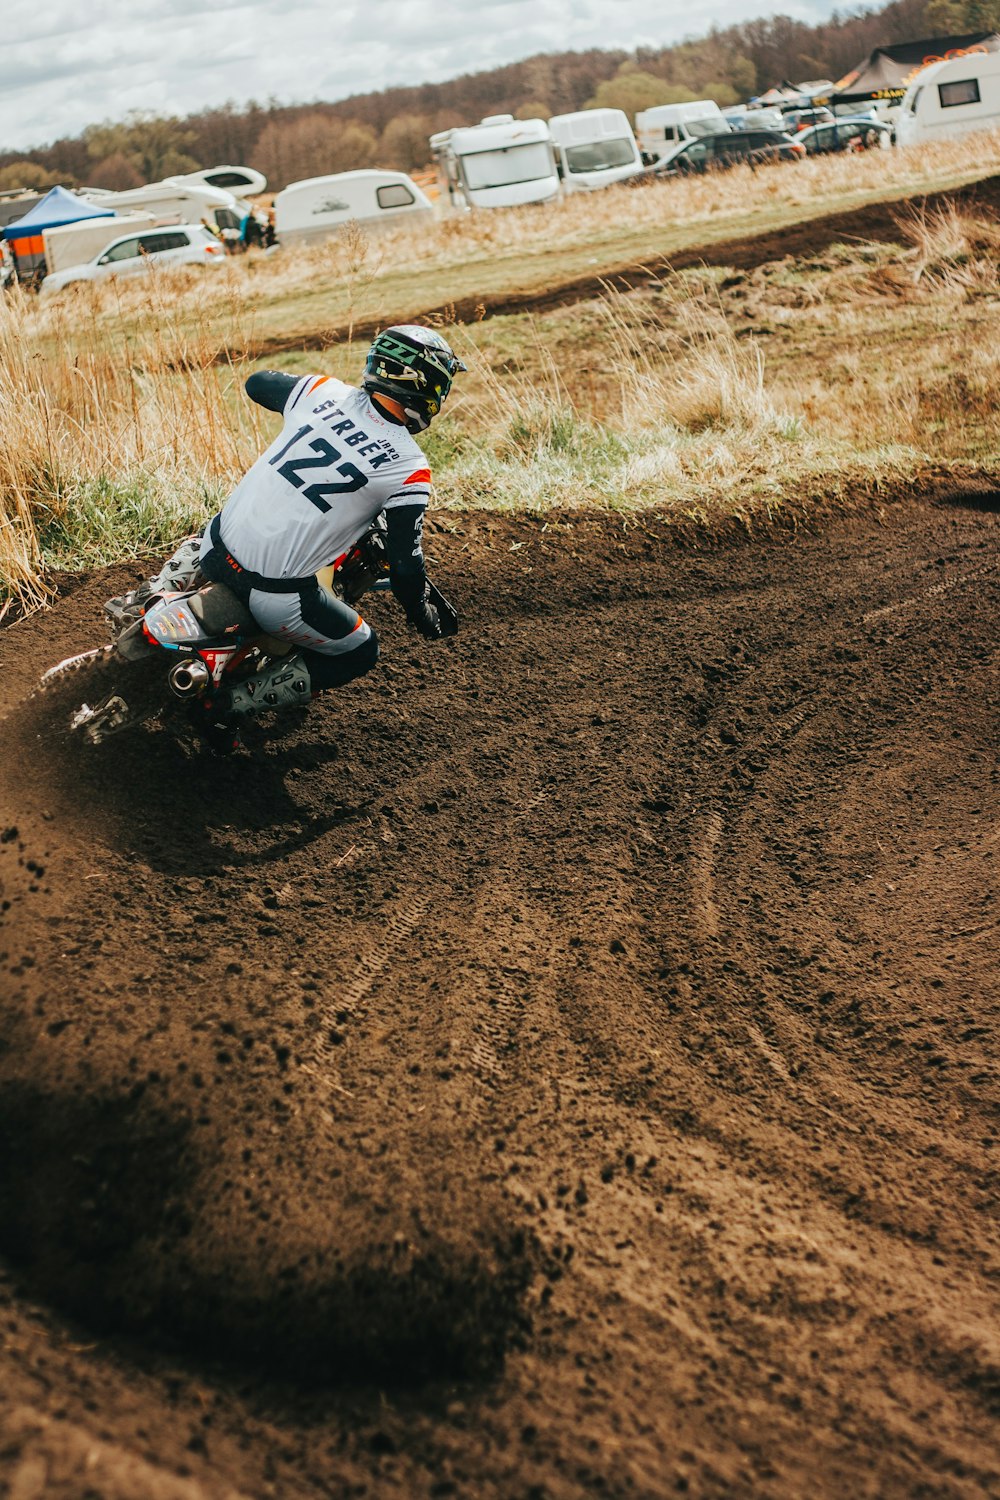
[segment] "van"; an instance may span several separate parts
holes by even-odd
[[[649,162],[655,164],[683,141],[707,135],[725,133],[731,128],[719,106],[711,100],[656,106],[636,114],[636,133],[640,150]]]
[[[618,109],[598,108],[557,115],[548,121],[563,189],[568,192],[601,188],[641,173],[644,165],[626,113]]]
[[[439,198],[443,211],[509,207],[549,201],[560,196],[560,183],[549,124],[541,119],[516,120],[509,113],[486,117],[476,125],[452,128],[432,135],[429,142],[439,182]]]
[[[369,168],[292,182],[274,198],[274,227],[278,242],[284,245],[321,239],[339,231],[350,221],[358,221],[366,230],[382,227],[402,218],[417,220],[433,217],[432,202],[407,174]]]
[[[904,146],[931,140],[958,137],[973,131],[1000,128],[1000,52],[981,53],[971,52],[963,56],[940,61],[921,69],[906,90],[895,125],[897,145]]]

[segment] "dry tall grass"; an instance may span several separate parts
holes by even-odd
[[[9,596],[27,604],[41,597],[40,564],[43,552],[51,565],[70,566],[127,555],[168,541],[198,518],[254,456],[260,436],[250,404],[231,398],[244,372],[230,364],[219,364],[218,337],[199,336],[178,309],[184,279],[154,275],[143,279],[143,319],[132,316],[132,295],[88,287],[39,311],[32,298],[16,292],[0,300],[0,576]],[[247,317],[241,297],[233,298],[231,324],[242,327]]]
[[[766,388],[762,355],[754,340],[735,337],[718,299],[673,277],[663,286],[670,308],[659,323],[647,303],[608,291],[600,306],[604,388],[613,394],[598,416],[589,404],[587,388],[577,389],[572,366],[559,366],[534,339],[534,356],[524,370],[495,371],[471,344],[462,351],[471,368],[472,385],[429,436],[428,447],[436,466],[438,506],[541,511],[590,505],[627,513],[655,507],[660,514],[707,523],[739,517],[747,526],[795,505],[822,474],[832,496],[876,474],[898,475],[915,456],[894,445],[869,443],[857,450],[808,432],[795,410],[776,403]]]
[[[724,295],[712,271],[672,277],[644,294],[613,295],[546,320],[506,319],[450,330],[471,367],[425,441],[436,472],[439,505],[532,509],[590,504],[628,512],[652,506],[662,513],[710,520],[740,516],[747,521],[802,502],[913,473],[937,452],[980,457],[996,447],[1000,389],[996,260],[1000,229],[984,217],[949,209],[906,217],[902,247],[860,245],[831,251],[816,264],[773,263],[738,278]],[[243,366],[219,361],[221,350],[252,345],[254,301],[245,288],[269,263],[259,270],[234,262],[210,280],[173,272],[41,302],[16,293],[0,302],[0,596],[29,604],[43,597],[45,568],[83,566],[164,548],[209,513],[264,446],[274,425],[242,396]],[[393,246],[349,236],[307,252],[349,277],[358,302],[377,294],[378,275]],[[342,345],[318,362],[350,380],[357,353]]]
[[[980,214],[959,209],[953,202],[931,210],[921,206],[899,216],[897,220],[903,239],[912,249],[909,260],[913,283],[924,282],[963,296],[971,292],[992,291],[999,285],[998,260],[1000,253],[1000,225]]]

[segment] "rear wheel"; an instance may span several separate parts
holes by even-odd
[[[112,735],[149,719],[161,710],[165,703],[162,663],[156,655],[128,661],[111,645],[69,658],[48,671],[41,680],[33,700],[46,729],[57,735],[78,735],[90,744],[98,745]]]

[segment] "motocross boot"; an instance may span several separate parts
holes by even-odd
[[[203,743],[218,755],[232,754],[241,747],[240,724],[260,713],[290,707],[307,707],[312,697],[309,671],[298,653],[274,662],[245,680],[192,703],[189,712],[190,721]]]
[[[163,566],[157,575],[134,590],[110,600],[104,606],[105,612],[115,625],[124,628],[142,616],[150,599],[165,592],[178,592],[191,588],[204,581],[200,566],[201,536],[193,536],[185,539]]]
[[[289,707],[307,707],[312,697],[310,674],[301,654],[296,653],[271,662],[260,671],[215,695],[214,706],[226,716],[240,720],[267,711]]]

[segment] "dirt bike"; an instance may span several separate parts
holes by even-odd
[[[152,593],[142,603],[139,617],[115,610],[111,600],[104,610],[114,637],[110,644],[63,660],[42,676],[38,691],[66,699],[69,732],[96,746],[112,735],[183,708],[194,709],[220,687],[250,675],[289,652],[290,646],[262,633],[246,606],[223,584],[209,583],[178,592]],[[320,581],[354,607],[365,593],[390,587],[383,515],[339,562],[319,574]],[[457,632],[457,614],[435,585],[430,585],[430,600],[438,611],[443,636]],[[189,722],[197,722],[197,714],[188,713]]]

